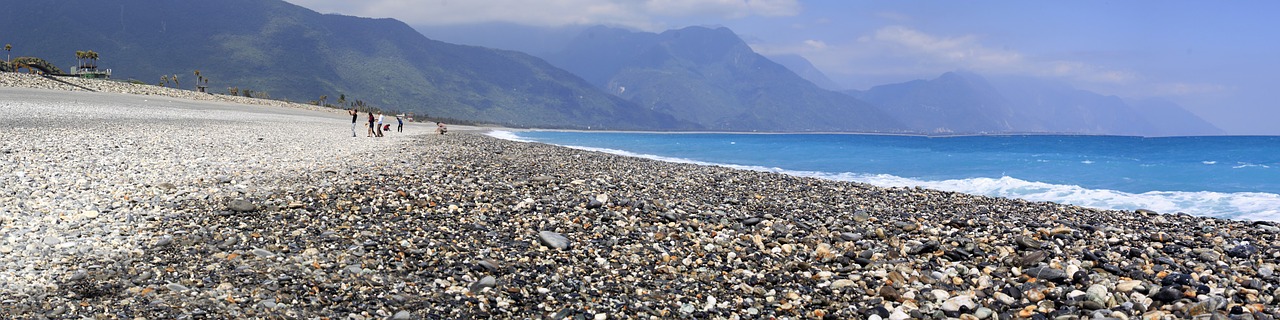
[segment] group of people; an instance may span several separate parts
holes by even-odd
[[[374,112],[370,111],[367,118],[368,137],[383,137],[385,132],[391,131],[389,123],[384,123],[384,115],[379,113],[375,116]],[[354,108],[347,111],[352,118],[352,137],[357,137],[356,127],[359,117],[358,112]],[[403,132],[403,119],[398,116],[394,116],[397,123],[397,132]]]
[[[368,137],[383,137],[385,132],[391,131],[389,122],[384,124],[384,115],[379,112],[375,117],[374,112],[370,111],[367,118]],[[357,133],[356,128],[359,117],[358,111],[353,108],[348,110],[349,114],[352,118],[352,137],[356,137]],[[403,132],[404,123],[402,118],[398,114],[395,118],[397,125],[396,132]],[[444,134],[448,131],[443,123],[437,122],[437,127],[436,132],[439,134]]]

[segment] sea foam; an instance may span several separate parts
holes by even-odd
[[[881,187],[918,187],[977,195],[1069,204],[1098,209],[1121,210],[1146,209],[1164,213],[1184,212],[1196,215],[1230,219],[1280,221],[1280,195],[1270,193],[1250,192],[1227,193],[1223,192],[1207,192],[1155,191],[1140,193],[1133,193],[1102,189],[1091,189],[1073,185],[1064,185],[1030,181],[1007,176],[995,178],[976,178],[930,181],[883,174],[805,171],[789,170],[774,167],[750,166],[716,163],[680,158],[637,153],[615,149],[566,145],[561,145],[569,148],[656,160],[666,162],[721,166],[736,169],[778,173],[802,177],[809,177],[840,181],[859,182]],[[515,141],[530,142],[513,133],[505,131],[492,131],[488,136]]]

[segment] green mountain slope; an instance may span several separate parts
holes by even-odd
[[[112,68],[117,79],[132,78],[148,83],[159,83],[161,75],[178,75],[183,88],[194,88],[196,69],[208,78],[213,92],[225,92],[231,87],[267,92],[273,97],[308,102],[326,94],[331,104],[343,93],[351,100],[360,99],[378,107],[444,117],[522,126],[627,129],[692,129],[697,127],[604,93],[583,80],[540,59],[521,53],[431,41],[400,21],[320,14],[279,0],[230,0],[208,1],[176,0],[62,0],[58,1],[3,1],[9,15],[0,21],[0,30],[9,30],[0,41],[14,43],[13,55],[40,56],[66,67],[74,63],[75,50],[96,50],[102,57],[98,66]]]
[[[867,103],[840,93],[821,89],[782,66],[756,53],[730,30],[692,27],[656,34],[601,27],[596,27],[585,31],[562,52],[546,56],[547,60],[586,79],[609,92],[653,110],[671,114],[680,119],[697,123],[710,129],[743,131],[898,131],[902,128],[896,120]]]

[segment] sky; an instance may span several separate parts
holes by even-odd
[[[806,58],[837,83],[849,89],[867,89],[876,85],[935,78],[948,71],[964,70],[986,75],[1032,76],[1062,81],[1082,89],[1129,99],[1161,98],[1173,101],[1230,133],[1240,135],[1280,135],[1280,46],[1280,19],[1273,19],[1280,2],[1256,1],[971,1],[633,0],[286,0],[319,12],[401,20],[411,25],[452,26],[505,23],[535,27],[605,25],[655,32],[691,26],[727,26],[763,55],[797,54]]]

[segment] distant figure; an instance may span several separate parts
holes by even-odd
[[[437,130],[436,130],[438,134],[443,135],[446,133],[447,133],[447,127],[441,122],[437,122]]]
[[[374,126],[375,124],[375,119],[374,115],[372,111],[369,111],[368,116],[368,137],[373,137],[374,135],[375,130],[376,130]]]
[[[351,122],[352,120],[351,127],[352,137],[356,137],[356,125],[358,121],[358,113],[355,108],[353,108],[349,110],[349,114],[352,118]]]
[[[376,136],[379,137],[383,137],[383,131],[384,115],[380,113],[379,112],[377,119]]]
[[[398,124],[397,127],[397,132],[403,132],[403,119],[401,119],[401,117],[397,115],[396,118]]]

